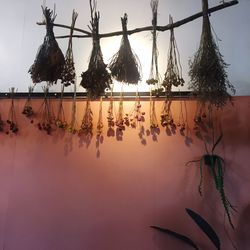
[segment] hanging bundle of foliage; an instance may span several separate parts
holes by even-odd
[[[5,123],[4,122],[0,113],[0,132],[3,132],[4,130]]]
[[[37,83],[45,81],[51,84],[56,83],[58,79],[61,79],[64,66],[65,62],[64,56],[58,45],[53,32],[53,24],[56,17],[55,13],[46,7],[42,7],[43,14],[45,18],[46,30],[46,35],[43,43],[40,47],[37,54],[33,65],[30,67],[29,72],[31,76],[33,83]]]
[[[61,88],[61,93],[58,107],[58,111],[57,116],[55,121],[55,125],[59,128],[64,130],[68,127],[65,117],[63,103],[63,97],[64,89],[64,85],[62,85]]]
[[[234,95],[235,91],[234,86],[229,82],[226,70],[227,65],[224,61],[222,55],[220,54],[218,46],[216,44],[212,34],[208,12],[208,3],[205,1],[203,1],[203,23],[202,32],[199,49],[196,53],[192,62],[190,62],[190,69],[189,73],[190,79],[190,83],[189,87],[197,96],[200,101],[204,103],[208,102],[209,103],[221,109],[231,97],[227,91],[227,87]]]
[[[140,79],[141,79],[140,72],[140,63],[138,58],[132,51],[128,37],[127,30],[127,13],[126,15],[125,13],[123,18],[121,18],[123,33],[123,35],[119,51],[114,55],[110,62],[109,67],[110,68],[112,77],[116,80],[123,83],[133,84],[137,84]]]
[[[171,100],[166,99],[163,104],[163,105],[161,113],[161,125],[166,128],[170,127],[173,132],[176,128],[176,125],[175,125],[171,110],[171,102],[172,104]]]
[[[72,84],[75,84],[75,76],[76,78],[75,70],[73,54],[72,43],[73,30],[75,26],[76,20],[78,16],[78,12],[77,14],[74,10],[72,16],[72,21],[70,35],[68,44],[68,48],[66,52],[65,61],[65,63],[62,74],[62,85],[63,83],[66,87]]]
[[[92,6],[92,0],[90,0],[91,16],[92,35],[93,41],[93,47],[88,67],[87,71],[83,72],[81,76],[82,78],[80,85],[87,90],[89,97],[99,97],[105,93],[105,90],[110,88],[110,84],[112,84],[111,74],[106,69],[107,65],[103,62],[103,57],[100,45],[99,26],[99,22],[100,14],[95,11],[96,7],[96,3],[94,1],[94,9]]]
[[[7,123],[9,127],[9,130],[5,133],[8,134],[11,132],[14,134],[17,134],[19,130],[18,127],[16,119],[16,115],[14,101],[15,88],[13,87],[9,89],[10,94],[11,98],[11,105],[9,111],[8,120],[7,118]]]
[[[85,111],[84,114],[82,122],[80,127],[79,134],[82,135],[89,137],[92,137],[93,133],[93,114],[91,109],[90,100],[88,99],[86,103]]]
[[[41,117],[39,122],[37,125],[39,130],[43,130],[49,135],[51,135],[52,129],[52,127],[54,123],[54,117],[50,102],[48,98],[49,91],[49,87],[48,86],[44,86],[46,87],[43,87],[44,94],[44,98],[40,111],[37,113],[40,113]]]
[[[22,114],[23,114],[28,118],[29,118],[31,123],[33,123],[33,121],[32,117],[34,116],[34,112],[32,107],[31,98],[31,94],[33,93],[34,87],[32,86],[31,85],[28,89],[28,97],[23,108]]]
[[[97,136],[101,136],[103,132],[103,127],[104,127],[103,123],[102,112],[102,96],[100,99],[99,114],[97,125]]]
[[[153,95],[159,95],[163,90],[160,86],[161,81],[158,68],[158,57],[157,38],[157,16],[158,4],[158,0],[151,0],[151,5],[152,13],[153,17],[152,22],[153,29],[152,34],[153,43],[152,44],[152,49],[151,66],[149,79],[145,82],[149,85],[154,86],[154,90],[152,92]]]
[[[115,123],[117,127],[117,130],[121,131],[125,130],[125,125],[124,125],[127,119],[125,118],[124,120],[124,115],[123,98],[123,91],[121,91],[120,94],[120,98],[119,103],[118,112],[116,116],[116,121]]]
[[[146,112],[142,111],[142,106],[140,102],[140,97],[137,90],[136,95],[136,99],[133,107],[131,112],[125,116],[124,121],[125,121],[125,125],[130,126],[133,128],[136,128],[138,125],[140,129],[142,126],[142,122],[146,121],[145,120],[145,113]]]
[[[151,129],[155,129],[158,128],[158,124],[155,105],[155,100],[152,99],[152,95],[150,92],[150,127]]]
[[[107,118],[108,126],[108,130],[107,135],[110,136],[114,135],[114,128],[115,124],[114,119],[114,110],[113,93],[111,89],[111,94],[109,104]]]
[[[166,95],[169,96],[171,95],[172,86],[179,87],[177,86],[182,86],[184,85],[184,81],[182,77],[182,68],[180,62],[180,58],[174,33],[173,27],[170,31],[170,44],[168,54],[168,62],[167,69],[165,73],[163,82],[162,84],[165,88]],[[173,20],[171,16],[169,17],[170,21],[170,24],[173,24]]]
[[[183,102],[185,106],[185,101],[180,100],[180,108],[179,117],[178,121],[176,125],[177,125],[178,128],[179,126],[180,133],[183,134],[186,128],[186,121],[184,117],[183,108]]]
[[[71,115],[71,120],[68,127],[67,126],[67,131],[70,133],[74,134],[77,133],[78,130],[77,129],[76,111],[76,82],[74,85],[74,92],[72,104]]]

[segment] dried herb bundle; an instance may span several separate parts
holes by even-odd
[[[74,134],[77,133],[78,130],[77,129],[76,111],[76,83],[74,83],[74,94],[72,104],[71,116],[71,120],[69,125],[67,129],[67,131]]]
[[[10,94],[11,98],[11,106],[10,106],[8,118],[7,123],[9,127],[9,131],[6,132],[6,134],[10,134],[8,133],[11,132],[15,134],[17,134],[19,130],[18,127],[16,119],[15,107],[14,102],[14,98],[15,88],[13,87],[9,89]]]
[[[31,85],[28,89],[28,97],[23,108],[22,114],[23,114],[28,118],[29,118],[31,123],[33,123],[33,121],[32,117],[34,116],[34,112],[32,107],[31,98],[31,94],[33,93],[34,87],[32,86]]]
[[[54,117],[48,97],[49,89],[48,85],[47,87],[46,85],[44,88],[43,86],[44,95],[44,99],[41,107],[41,111],[39,113],[41,114],[41,118],[38,124],[38,129],[46,131],[47,134],[50,135],[52,131],[52,126],[54,123]]]
[[[64,70],[63,68],[62,77],[62,85],[63,83],[66,87],[72,84],[75,84],[75,76],[76,78],[75,70],[72,45],[72,40],[73,30],[75,26],[76,20],[79,14],[74,11],[73,12],[72,17],[72,22],[71,27],[70,36],[68,44],[68,48],[66,52]]]
[[[93,114],[91,109],[90,100],[88,99],[86,103],[86,106],[83,118],[79,132],[80,135],[88,136],[92,136],[93,134]]]
[[[141,79],[140,72],[140,63],[138,58],[132,51],[128,37],[127,30],[127,13],[126,15],[125,13],[123,18],[121,18],[123,33],[123,35],[121,43],[119,50],[113,57],[110,62],[109,67],[110,68],[112,77],[116,80],[123,83],[133,84],[137,84],[140,79]]]
[[[171,93],[172,86],[179,87],[177,86],[182,86],[184,85],[184,81],[182,77],[182,67],[181,69],[179,54],[174,34],[174,29],[170,29],[170,44],[168,54],[168,61],[167,70],[166,70],[164,79],[162,85],[165,87],[166,95],[170,97]],[[173,20],[171,16],[170,17],[170,24],[173,24]]]
[[[63,97],[64,89],[64,85],[62,85],[61,88],[61,94],[59,102],[57,117],[56,116],[55,125],[59,128],[64,130],[68,127],[65,117],[63,103]]]
[[[140,128],[141,127],[141,123],[145,121],[144,115],[145,117],[145,112],[141,110],[141,106],[142,107],[140,102],[140,98],[137,91],[136,96],[136,98],[133,109],[132,110],[129,115],[127,113],[124,119],[126,125],[129,126],[129,124],[132,128],[136,128],[138,124]]]
[[[100,15],[95,10],[95,5],[93,9],[92,5],[92,1],[90,0],[91,14],[92,37],[93,39],[93,47],[87,71],[83,72],[81,76],[82,78],[80,85],[87,90],[89,96],[92,97],[99,97],[105,93],[105,89],[110,88],[110,84],[112,84],[112,81],[110,73],[109,74],[106,68],[108,66],[103,62],[103,57],[100,45],[99,28],[99,21]]]
[[[157,16],[158,4],[158,0],[151,0],[151,6],[153,18],[152,21],[152,27],[153,25],[152,37],[153,39],[152,48],[151,67],[149,79],[145,82],[147,82],[147,84],[152,85],[154,86],[154,90],[151,92],[155,95],[159,95],[162,91],[163,89],[160,88],[161,79],[160,78],[158,67],[158,57],[157,38]]]
[[[125,130],[124,122],[125,124],[124,115],[123,100],[123,93],[121,90],[120,97],[118,111],[116,118],[116,122],[115,123],[117,127],[118,130],[121,131]]]
[[[58,79],[61,79],[61,75],[64,67],[65,61],[64,56],[58,45],[58,44],[54,36],[53,29],[53,24],[56,17],[55,13],[46,7],[42,7],[43,14],[45,18],[46,30],[46,35],[43,43],[40,47],[37,54],[33,65],[30,67],[29,72],[31,76],[33,83],[37,83],[45,81],[51,84],[56,83]]]
[[[0,113],[0,132],[3,132],[4,130],[5,123],[4,122]]]
[[[102,96],[100,99],[99,114],[97,125],[97,136],[101,136],[103,132],[103,126],[104,128],[103,124],[102,111]]]
[[[175,125],[171,110],[171,102],[172,104],[171,100],[166,99],[163,104],[163,106],[161,114],[161,124],[162,126],[167,128],[170,127],[172,131],[176,129],[176,125]]]
[[[158,124],[156,112],[155,105],[155,100],[152,99],[152,95],[150,92],[150,127],[151,129],[155,129],[158,128]]]
[[[183,102],[184,101],[180,100],[180,109],[178,123],[176,124],[179,129],[181,133],[182,134],[183,134],[186,128],[186,122],[184,117],[183,108]]]
[[[208,102],[209,103],[221,109],[231,97],[227,91],[227,87],[233,93],[235,93],[235,90],[232,84],[229,82],[226,70],[225,70],[228,65],[225,63],[221,55],[213,37],[211,29],[210,22],[207,10],[208,8],[207,3],[203,2],[203,23],[202,32],[199,49],[196,53],[192,62],[190,62],[190,69],[189,73],[190,79],[190,83],[189,88],[194,91],[200,101],[204,103]]]

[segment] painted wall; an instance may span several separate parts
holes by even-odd
[[[152,135],[146,132],[148,128],[149,102],[142,101],[142,107],[146,113],[145,132],[143,144],[138,134],[140,129],[126,128],[122,140],[106,136],[106,116],[108,102],[104,101],[103,108],[105,131],[103,142],[98,145],[95,135],[88,146],[82,138],[58,131],[49,136],[38,130],[35,126],[37,119],[33,125],[20,113],[25,100],[16,100],[15,104],[20,131],[19,135],[15,136],[0,134],[0,249],[11,250],[141,250],[189,249],[185,245],[149,228],[150,225],[157,225],[169,228],[189,236],[204,250],[213,249],[212,245],[185,213],[184,208],[188,207],[200,213],[212,224],[222,239],[222,249],[233,249],[224,229],[224,215],[220,200],[212,181],[207,179],[202,199],[198,194],[199,172],[197,165],[185,166],[187,161],[199,158],[204,152],[203,143],[194,135],[192,122],[195,109],[195,102],[191,100],[186,101],[190,131],[188,140],[177,131],[176,134],[168,134],[163,128],[153,141]],[[250,146],[249,97],[239,97],[235,99],[234,106],[229,106],[215,114],[218,127],[222,127],[224,135],[223,141],[217,150],[226,160],[225,188],[231,202],[237,206],[238,212],[233,218],[236,230],[232,231],[226,222],[226,230],[240,250],[249,250],[250,200],[248,191],[250,187],[249,152]],[[3,118],[7,119],[10,100],[0,100],[0,108]],[[177,122],[180,110],[180,101],[173,101],[172,112]],[[78,101],[77,117],[80,124],[85,104],[85,101]],[[95,129],[99,103],[92,102]],[[64,104],[66,117],[70,116],[71,102],[66,100]],[[133,106],[133,101],[124,103],[125,112],[129,112]],[[33,105],[38,111],[42,100],[33,100]],[[163,101],[157,101],[157,112],[159,117]],[[52,102],[56,108],[56,101]]]

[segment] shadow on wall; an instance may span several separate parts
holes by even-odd
[[[243,211],[239,217],[239,222],[237,226],[237,235],[238,249],[243,250],[249,250],[250,242],[249,231],[250,233],[250,204],[248,204]]]

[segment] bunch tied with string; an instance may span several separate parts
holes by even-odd
[[[66,53],[65,59],[65,63],[62,74],[62,85],[63,83],[66,87],[72,84],[75,84],[75,78],[76,78],[74,62],[73,54],[72,43],[73,30],[75,26],[76,20],[78,16],[78,12],[77,14],[75,11],[73,11],[72,16],[72,21],[68,46]]]
[[[62,72],[64,67],[65,61],[63,53],[59,47],[54,35],[53,28],[54,21],[56,17],[55,12],[51,10],[46,7],[42,7],[43,14],[45,19],[46,29],[46,35],[43,43],[40,47],[36,56],[36,58],[32,66],[30,67],[29,72],[31,76],[33,83],[37,83],[45,81],[51,84],[56,83],[58,79],[62,79]]]
[[[93,47],[88,67],[87,71],[83,72],[81,76],[82,78],[80,85],[86,89],[89,96],[92,97],[98,97],[104,94],[106,89],[110,89],[110,84],[112,84],[111,74],[106,69],[107,65],[104,62],[102,53],[100,45],[99,24],[100,14],[96,12],[96,1],[93,7],[92,0],[90,0],[91,16],[91,27],[93,43]]]
[[[136,54],[133,53],[128,37],[127,30],[127,13],[126,15],[125,13],[123,18],[121,18],[123,33],[123,35],[121,43],[119,50],[113,57],[109,65],[112,77],[116,80],[123,83],[133,84],[137,84],[140,80],[141,79],[140,72],[140,63],[138,58]]]
[[[234,86],[229,82],[227,73],[226,69],[228,65],[224,62],[223,58],[215,41],[212,34],[211,26],[208,14],[208,5],[207,1],[203,1],[203,25],[199,49],[194,56],[194,60],[190,62],[190,69],[189,73],[190,79],[190,83],[189,87],[197,96],[199,101],[203,103],[208,103],[217,107],[221,108],[231,99],[231,95],[227,91],[228,88],[234,95],[235,91]]]
[[[166,95],[171,95],[172,86],[178,87],[184,85],[184,81],[182,77],[182,68],[180,62],[180,58],[174,33],[174,28],[170,29],[170,44],[168,54],[168,60],[167,69],[164,76],[164,81],[163,79],[162,85],[165,87]],[[173,24],[173,20],[171,16],[169,17],[170,21],[170,24]]]

